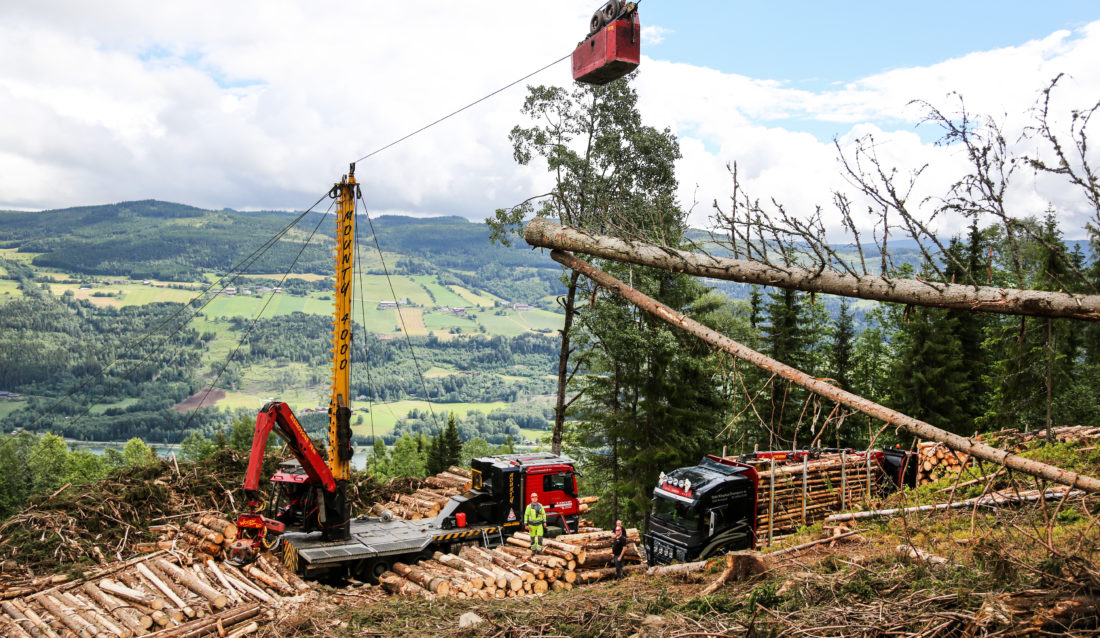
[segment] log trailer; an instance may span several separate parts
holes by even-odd
[[[859,451],[848,449],[812,449],[785,451],[758,452],[735,458],[707,455],[696,466],[680,468],[668,474],[662,472],[653,494],[653,503],[644,540],[648,562],[653,565],[696,560],[735,550],[752,548],[767,543],[779,532],[790,532],[822,520],[831,513],[847,509],[877,492],[915,486],[917,454],[898,449]]]
[[[503,544],[506,536],[522,527],[522,514],[533,491],[547,510],[548,522],[560,525],[565,532],[576,529],[580,511],[573,459],[546,453],[491,456],[473,460],[471,489],[451,498],[435,518],[407,521],[386,516],[353,518],[347,492],[352,454],[349,399],[350,395],[351,296],[355,239],[355,206],[359,191],[352,164],[347,175],[329,193],[337,201],[333,339],[327,463],[286,403],[273,401],[259,410],[244,484],[247,510],[238,516],[237,525],[241,536],[229,549],[229,559],[245,563],[262,550],[281,550],[282,561],[299,575],[315,577],[322,575],[364,577],[374,581],[396,561],[413,562],[435,551],[449,552],[454,544],[477,543],[487,547]],[[271,498],[266,504],[260,490],[260,475],[268,438],[272,432],[283,439],[296,461],[283,464],[272,478]]]

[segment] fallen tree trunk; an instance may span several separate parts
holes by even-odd
[[[569,253],[555,250],[550,254],[554,260],[587,276],[598,284],[667,322],[741,359],[766,370],[814,393],[849,407],[884,422],[904,429],[923,438],[944,443],[951,448],[1005,466],[1023,473],[1091,492],[1100,492],[1100,479],[1065,470],[1011,453],[946,431],[871,401],[816,378],[749,348],[699,323],[634,289]]]
[[[903,508],[897,508],[838,514],[827,517],[824,522],[838,522],[892,516],[900,514],[971,507],[977,505],[993,506],[1037,501],[1041,499],[1051,500],[1064,498],[1065,494],[1064,490],[1048,490],[1041,494],[1037,490],[1023,493],[1018,496],[995,493],[958,502],[933,504]],[[1074,490],[1069,493],[1069,497],[1075,497],[1084,494],[1079,490]]]
[[[1100,295],[1085,295],[1057,292],[929,282],[912,279],[848,274],[832,270],[822,270],[791,266],[782,268],[755,261],[724,258],[698,254],[635,240],[629,240],[587,232],[559,225],[545,218],[535,218],[524,228],[524,238],[531,245],[562,251],[573,251],[626,263],[648,266],[705,277],[880,301],[990,313],[1064,318],[1100,322]]]

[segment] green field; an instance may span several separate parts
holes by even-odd
[[[501,299],[490,293],[478,291],[473,291],[460,285],[450,285],[449,288],[472,304],[483,307],[493,307],[498,303],[507,303]]]
[[[304,297],[285,294],[274,294],[264,311],[263,316],[268,317],[290,314],[294,312],[304,312],[309,314],[330,315],[332,311],[332,301],[319,295]],[[238,316],[255,317],[267,301],[267,296],[231,296],[219,295],[204,308],[203,313],[210,318],[220,318]]]
[[[431,292],[435,299],[433,306],[444,306],[465,307],[471,305],[468,300],[446,287],[439,284],[436,277],[427,275],[417,275],[411,277],[414,281]]]
[[[20,252],[15,248],[0,248],[0,258],[21,262],[28,263],[42,253]]]
[[[18,282],[6,279],[0,279],[0,302],[17,297],[21,296],[22,294],[18,287]]]
[[[92,414],[104,414],[108,409],[115,408],[124,409],[136,404],[141,400],[137,398],[131,397],[117,402],[109,403],[99,403],[92,407],[89,411]]]
[[[423,411],[429,411],[429,402],[416,400],[405,400],[391,403],[375,403],[371,414],[356,412],[363,415],[363,423],[357,423],[359,416],[352,416],[353,432],[359,435],[382,435],[390,433],[398,420],[405,417],[413,408]],[[430,408],[437,415],[445,416],[452,412],[462,418],[470,411],[477,410],[485,413],[511,406],[506,402],[492,402],[490,403],[432,403]],[[359,402],[353,405],[353,409],[369,407],[366,402]],[[372,430],[372,414],[373,416],[373,433]]]
[[[0,419],[6,418],[10,414],[26,406],[27,402],[25,399],[18,400],[6,399],[0,399]]]

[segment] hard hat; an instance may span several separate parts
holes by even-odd
[[[537,493],[536,492],[532,492],[531,495],[531,497],[537,497]]]

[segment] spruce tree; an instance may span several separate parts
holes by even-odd
[[[445,464],[442,452],[443,447],[442,442],[443,437],[442,433],[432,438],[428,445],[426,463],[426,470],[428,475],[435,475],[441,473],[449,466]]]
[[[910,310],[908,320],[895,337],[898,353],[890,382],[891,406],[903,413],[954,433],[967,434],[972,425],[962,401],[967,387],[964,370],[961,364],[962,349],[958,340],[955,321],[946,311],[921,307]]]
[[[851,373],[854,341],[855,337],[852,317],[849,311],[849,302],[844,298],[840,304],[837,316],[833,325],[830,355],[830,361],[831,375],[842,389],[852,390]]]
[[[442,466],[441,472],[452,466],[459,465],[468,460],[462,459],[462,442],[458,431],[456,415],[452,411],[448,418],[447,425],[440,435],[441,442],[439,447]]]
[[[762,327],[767,346],[767,354],[774,359],[813,375],[813,370],[807,369],[810,363],[808,334],[809,316],[804,300],[805,293],[790,289],[780,289],[768,294],[767,313],[769,322]],[[771,448],[782,447],[794,442],[795,430],[807,393],[802,389],[779,378],[773,378],[770,387],[770,404],[767,411],[771,431],[766,445]]]

